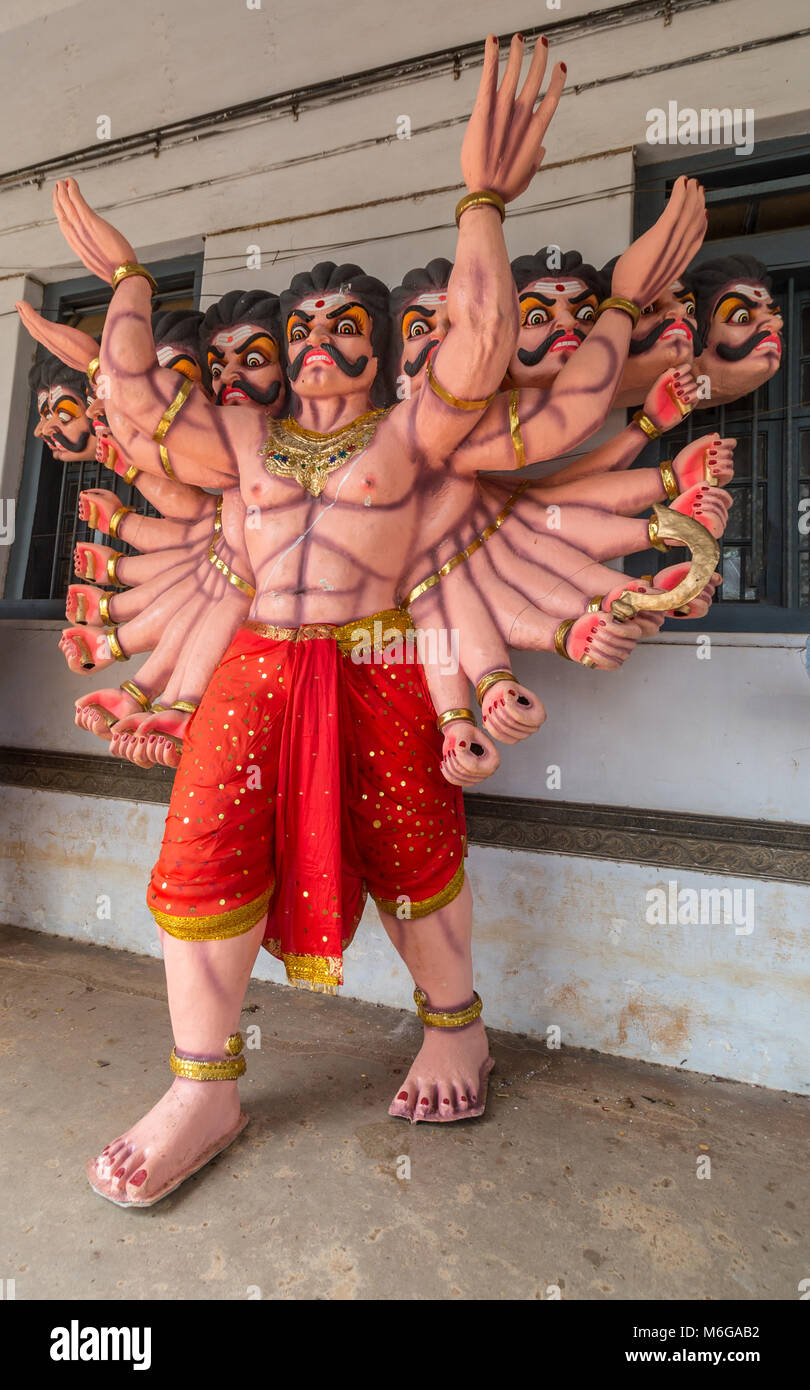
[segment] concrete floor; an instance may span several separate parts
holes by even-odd
[[[489,1107],[482,1121],[411,1127],[386,1115],[387,1104],[419,1042],[419,1027],[412,1014],[260,983],[251,983],[243,1025],[260,1024],[263,1049],[250,1052],[242,1099],[252,1123],[234,1146],[164,1202],[145,1212],[124,1212],[94,1195],[84,1179],[83,1162],[154,1103],[171,1077],[165,1062],[171,1045],[161,966],[157,961],[5,927],[0,932],[3,1021],[0,1174],[3,1276],[16,1279],[16,1298],[301,1299],[544,1299],[556,1285],[563,1299],[798,1299],[797,1283],[810,1275],[807,1212],[808,1101],[800,1097],[571,1049],[550,1052],[537,1040],[495,1033]],[[697,1162],[709,1155],[712,1177],[698,1181]]]

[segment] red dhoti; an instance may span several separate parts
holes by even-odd
[[[237,632],[188,727],[173,790],[160,857],[153,873],[146,900],[159,925],[173,936],[189,940],[220,939],[245,933],[268,912],[264,945],[285,964],[290,981],[328,990],[342,983],[342,953],[352,939],[369,891],[381,909],[405,919],[424,916],[451,901],[462,888],[465,841],[462,795],[441,774],[442,743],[407,613],[396,609],[337,628],[325,624],[290,630],[250,623]]]

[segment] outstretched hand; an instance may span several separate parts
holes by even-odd
[[[98,355],[98,346],[94,339],[87,334],[66,324],[50,322],[25,301],[15,302],[15,307],[25,328],[33,338],[68,366],[80,372],[85,372],[89,364]]]
[[[54,210],[62,232],[69,245],[88,270],[107,283],[111,283],[114,272],[120,264],[137,260],[135,251],[125,237],[93,210],[83,197],[75,180],[70,178],[56,183],[53,196]]]
[[[489,190],[498,193],[505,203],[515,199],[528,187],[544,158],[543,140],[564,88],[566,68],[558,63],[553,70],[548,90],[535,110],[546,67],[548,46],[544,38],[538,39],[523,87],[516,96],[526,42],[521,34],[513,37],[503,79],[498,87],[499,42],[494,35],[486,39],[483,69],[476,99],[466,130],[461,153],[462,174],[469,191]]]
[[[676,280],[693,258],[703,241],[706,227],[705,194],[698,181],[681,176],[676,180],[664,211],[651,228],[641,235],[616,262],[612,277],[612,295],[629,299],[643,308],[651,303]]]

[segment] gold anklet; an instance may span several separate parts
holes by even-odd
[[[148,697],[141,688],[132,681],[128,680],[121,683],[120,689],[135,699],[143,711],[148,711],[152,708]]]
[[[109,522],[108,532],[114,539],[123,539],[119,533],[120,526],[126,516],[132,513],[134,509],[129,506],[120,506],[112,515]]]
[[[185,1079],[201,1081],[234,1080],[243,1075],[246,1069],[246,1061],[242,1054],[243,1038],[237,1033],[230,1036],[225,1043],[225,1051],[230,1055],[222,1060],[209,1061],[205,1059],[178,1057],[174,1046],[170,1055],[170,1067],[174,1074]]]
[[[455,1011],[431,1011],[426,1008],[427,998],[426,993],[417,987],[414,991],[414,1000],[417,1006],[417,1013],[421,1021],[427,1026],[443,1028],[461,1028],[478,1019],[482,1011],[482,1002],[478,993],[474,991],[473,1002],[469,1005]]]

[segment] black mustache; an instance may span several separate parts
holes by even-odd
[[[532,367],[538,364],[558,340],[571,334],[583,342],[586,335],[581,329],[574,328],[570,330],[560,329],[554,333],[534,350],[519,348],[517,352],[518,360],[527,367]]]
[[[220,405],[220,398],[226,386],[241,389],[247,396],[258,404],[269,406],[277,400],[281,390],[281,382],[277,380],[271,383],[266,392],[262,392],[254,384],[238,376],[227,383],[223,383],[215,393],[215,403]]]
[[[74,443],[67,439],[65,435],[59,430],[55,430],[50,440],[56,442],[60,448],[67,452],[78,454],[82,452],[86,449],[90,439],[90,431],[88,430],[82,433],[78,440]]]
[[[629,352],[631,356],[639,355],[648,351],[668,328],[672,327],[677,322],[683,324],[689,331],[692,337],[694,355],[699,355],[701,346],[696,327],[689,319],[685,318],[678,320],[674,318],[665,318],[660,324],[655,326],[645,338],[636,340],[631,338]]]
[[[439,345],[439,340],[429,339],[412,362],[404,362],[403,367],[404,373],[411,377],[415,377],[421,369],[425,362],[431,350]]]
[[[327,343],[318,344],[318,349],[327,353],[338,367],[350,378],[359,377],[365,370],[369,360],[367,356],[360,356],[355,363],[348,360],[336,345]],[[294,361],[290,361],[288,365],[288,375],[291,381],[296,381],[302,369],[304,360],[312,348],[307,346]]]
[[[741,360],[751,353],[757,346],[761,342],[776,330],[770,329],[762,329],[757,331],[738,347],[731,347],[719,342],[716,349],[717,356],[727,361],[733,362]],[[782,339],[780,334],[777,334],[781,343]]]

